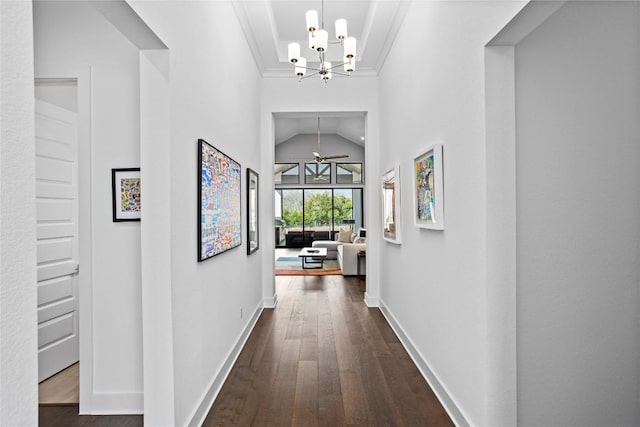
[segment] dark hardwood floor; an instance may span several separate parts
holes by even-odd
[[[205,421],[203,426],[280,426],[299,425],[310,426],[373,425],[396,426],[453,426],[452,422],[404,349],[378,309],[367,308],[364,302],[364,283],[361,279],[338,276],[281,276],[276,278],[278,306],[264,311]]]
[[[278,306],[274,309],[265,309],[205,421],[203,426],[341,426],[346,425],[377,426],[453,426],[452,422],[383,317],[379,310],[367,308],[364,302],[364,283],[361,279],[338,276],[276,276]],[[143,416],[78,416],[78,405],[61,407],[40,407],[40,427],[135,427],[143,425]]]
[[[139,427],[143,426],[143,415],[118,415],[100,416],[78,415],[79,410],[78,405],[69,405],[65,406],[40,406],[39,411],[39,427]]]

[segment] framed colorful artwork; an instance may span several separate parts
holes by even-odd
[[[198,146],[198,201],[199,205],[198,214],[198,262],[203,261],[240,245],[242,229],[241,220],[241,165],[202,139],[198,139]]]
[[[384,174],[381,181],[382,193],[382,208],[383,230],[383,239],[389,242],[397,244],[401,244],[401,226],[400,215],[401,211],[400,194],[400,172],[399,165],[396,166]]]
[[[259,174],[249,168],[247,168],[247,229],[248,237],[247,254],[249,255],[258,250],[259,246],[259,182]]]
[[[442,144],[436,144],[429,147],[414,159],[413,179],[414,185],[414,223],[417,227],[438,230],[444,230],[444,194],[443,171],[443,148]]]
[[[140,168],[123,168],[119,169],[112,169],[112,198],[113,222],[134,221],[140,221],[141,215],[141,198],[140,175]]]

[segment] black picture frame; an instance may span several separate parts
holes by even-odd
[[[112,217],[114,222],[141,221],[141,201],[140,178],[140,168],[112,168]]]
[[[247,216],[247,255],[250,255],[259,249],[259,174],[248,167],[246,171],[247,177]]]
[[[198,263],[242,245],[241,183],[241,165],[230,157],[202,139],[198,139],[198,227]]]

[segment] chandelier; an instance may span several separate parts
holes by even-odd
[[[356,41],[355,37],[349,37],[347,31],[347,23],[346,19],[337,19],[335,22],[335,34],[337,41],[328,41],[328,33],[324,28],[324,0],[322,0],[321,21],[322,27],[319,26],[318,11],[309,9],[306,13],[306,27],[308,31],[308,45],[311,50],[318,54],[319,67],[307,66],[307,60],[300,54],[300,44],[293,42],[288,44],[288,59],[294,66],[294,73],[301,80],[318,74],[326,84],[333,74],[340,75],[350,76],[355,69],[356,45]],[[343,48],[343,62],[339,64],[333,64],[325,59],[325,55],[329,44],[340,44]],[[342,70],[338,69],[342,66]]]

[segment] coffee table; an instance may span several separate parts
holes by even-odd
[[[327,248],[316,248],[304,247],[298,255],[302,261],[302,269],[322,269],[324,260],[327,255]]]

